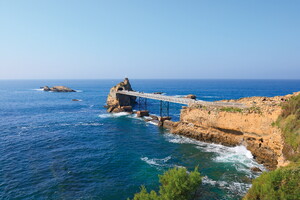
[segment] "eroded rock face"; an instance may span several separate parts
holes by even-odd
[[[284,143],[281,130],[272,124],[276,121],[282,110],[281,109],[280,103],[285,101],[292,96],[292,94],[280,97],[255,97],[245,98],[238,100],[231,100],[228,102],[234,102],[243,103],[249,106],[245,110],[223,109],[211,107],[185,107],[181,110],[180,121],[178,122],[165,121],[164,127],[170,129],[171,133],[182,135],[206,142],[217,143],[229,146],[243,145],[247,147],[247,148],[258,162],[263,164],[269,169],[274,169],[279,166],[283,166],[288,163],[285,159],[283,152],[284,150]],[[294,93],[293,95],[297,95],[299,93]]]
[[[41,88],[45,91],[60,92],[76,92],[76,91],[70,88],[63,86],[55,86],[50,88],[47,86],[45,86]]]
[[[133,91],[130,83],[128,78],[124,78],[126,79],[122,82],[121,82],[115,86],[110,89],[110,92],[107,98],[106,105],[107,103],[107,111],[110,112],[132,112],[132,107],[136,102],[136,97],[126,95],[118,94],[117,91],[124,90]]]

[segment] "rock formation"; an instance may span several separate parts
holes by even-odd
[[[198,140],[215,143],[218,143],[229,146],[244,145],[249,149],[258,162],[263,164],[270,169],[274,169],[278,166],[282,166],[287,164],[283,152],[284,143],[281,130],[277,127],[273,125],[282,111],[280,104],[290,98],[292,95],[285,95],[287,96],[267,97],[256,97],[244,98],[237,100],[229,100],[226,102],[232,102],[243,103],[249,107],[244,109],[232,108],[225,108],[207,107],[196,105],[188,107],[183,107],[179,122],[164,121],[164,127],[170,129],[171,133],[182,135],[194,138]],[[296,95],[300,93],[294,93],[293,95]]]
[[[184,97],[185,98],[192,99],[196,99],[196,95],[190,94]]]
[[[128,78],[124,78],[126,79],[122,82],[121,82],[115,86],[110,89],[110,92],[107,98],[107,111],[110,112],[132,112],[132,107],[136,102],[136,97],[126,95],[118,94],[117,91],[127,90],[129,91],[133,91],[130,83]]]
[[[76,92],[76,91],[70,88],[63,86],[55,86],[50,88],[47,86],[43,86],[45,87],[40,87],[45,91],[60,92]]]

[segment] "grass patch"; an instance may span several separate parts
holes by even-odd
[[[245,109],[248,110],[250,112],[259,113],[257,114],[262,114],[262,112],[260,108],[261,107],[252,106],[252,107]]]
[[[264,172],[261,176],[254,180],[251,187],[246,195],[243,200],[291,200],[300,199],[300,163],[293,163],[286,167],[280,168],[270,172]]]
[[[242,112],[243,110],[239,108],[233,107],[224,107],[219,109],[221,110],[219,111],[231,112],[235,113],[238,112]]]

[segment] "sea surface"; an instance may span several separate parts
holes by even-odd
[[[240,199],[247,191],[251,184],[251,180],[260,174],[254,173],[249,169],[254,166],[265,171],[264,167],[256,162],[249,151],[243,146],[231,147],[206,143],[171,134],[166,130],[127,113],[107,114],[104,106],[109,89],[122,80],[0,80],[0,200],[17,199],[27,200],[36,199],[62,199],[66,200],[83,199],[123,200],[128,197],[132,198],[134,193],[138,192],[141,185],[145,185],[149,189],[158,189],[159,184],[157,175],[172,167],[185,167],[189,170],[193,170],[195,166],[199,167],[203,180],[199,191],[200,195],[197,199]],[[300,90],[300,80],[131,80],[132,88],[137,91],[150,92],[163,92],[167,95],[178,96],[190,94],[196,94],[198,99],[210,101],[225,99],[237,99],[242,97],[286,95]],[[46,85],[50,86],[59,85],[64,85],[79,91],[75,93],[58,93],[41,91],[39,87]],[[171,104],[169,108],[174,121],[178,121],[181,105]],[[148,109],[154,114],[159,114],[159,101],[148,100]],[[81,101],[71,101],[77,98]]]

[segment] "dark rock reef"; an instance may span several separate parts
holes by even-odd
[[[60,92],[76,92],[76,91],[70,88],[63,86],[56,86],[49,88],[51,87],[45,86],[40,88],[43,89],[45,91]]]
[[[107,98],[106,107],[108,112],[132,112],[132,107],[136,102],[136,97],[126,95],[118,94],[117,92],[122,90],[133,91],[130,83],[128,78],[125,78],[123,82],[121,82],[115,86],[110,89],[110,92]]]

